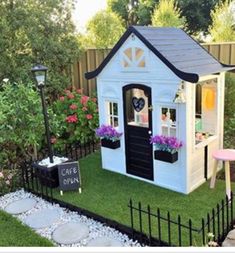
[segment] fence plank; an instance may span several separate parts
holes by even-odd
[[[143,234],[142,231],[143,233],[142,226],[142,212],[140,211],[142,211],[141,207],[141,203],[139,202],[138,206],[139,212],[139,223],[140,227],[139,227],[141,235],[140,240],[141,244],[142,242],[142,238],[143,240],[142,235]]]
[[[167,217],[168,231],[168,244],[171,245],[171,225],[170,214],[168,210]]]
[[[189,246],[192,246],[192,221],[193,220],[189,219]]]
[[[147,208],[148,212],[148,221],[149,235],[149,243],[151,246],[152,236],[152,232],[151,217],[151,212],[149,204]]]
[[[178,217],[178,235],[179,243],[178,243],[180,247],[182,245],[182,241],[181,226],[181,218],[179,214]]]
[[[220,206],[221,205],[217,204],[217,232],[218,234],[217,239],[219,242],[220,238]]]
[[[227,194],[226,196],[226,232],[230,231],[229,230],[229,200]]]
[[[161,218],[160,214],[160,210],[158,207],[157,211],[157,215],[158,225],[158,237],[160,243],[161,241],[161,221],[160,216]]]
[[[202,239],[203,245],[204,247],[206,243],[205,240],[205,222],[203,217],[202,219]]]
[[[225,232],[224,224],[225,224],[224,209],[224,200],[222,200],[221,203],[221,214],[222,212],[221,218],[222,222],[221,220],[222,224],[222,236],[224,236]]]
[[[233,221],[234,223],[233,218],[233,194],[231,191],[230,205],[230,229],[233,229]]]

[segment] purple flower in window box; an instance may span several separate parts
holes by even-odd
[[[154,153],[155,155],[155,159],[163,161],[172,163],[178,160],[178,151],[183,145],[182,141],[180,141],[175,137],[171,137],[160,135],[155,135],[157,136],[152,136],[150,139],[150,143],[154,145],[156,149]]]
[[[101,125],[100,127],[96,129],[96,135],[101,138],[101,146],[113,149],[116,149],[120,147],[120,137],[121,137],[123,133],[118,132],[115,128],[109,125]]]

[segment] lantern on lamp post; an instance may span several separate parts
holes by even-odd
[[[46,78],[47,70],[48,68],[42,65],[35,65],[31,70],[35,78],[37,87],[39,90],[41,98],[42,105],[42,109],[44,117],[45,131],[47,140],[47,144],[48,148],[49,156],[50,163],[53,163],[53,153],[51,144],[50,139],[49,121],[48,118],[47,109],[45,99],[44,91],[44,87],[46,83]]]

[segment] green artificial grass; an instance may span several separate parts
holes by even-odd
[[[13,247],[18,246],[26,247],[29,246],[33,247],[44,246],[53,246],[52,242],[51,242],[45,238],[43,238],[37,234],[32,230],[28,227],[24,225],[18,220],[12,216],[3,211],[0,210],[0,247],[5,247],[9,246]]]
[[[98,152],[80,160],[82,187],[82,195],[75,191],[64,192],[64,195],[60,197],[58,189],[54,193],[55,197],[64,201],[70,203],[121,223],[130,226],[130,212],[128,206],[130,198],[133,200],[133,205],[137,207],[139,201],[145,210],[149,203],[151,210],[155,213],[159,207],[162,215],[166,217],[169,210],[172,219],[177,220],[179,214],[181,217],[181,224],[188,224],[189,219],[192,219],[192,227],[201,228],[201,218],[206,218],[207,212],[211,212],[212,208],[215,208],[218,202],[225,198],[225,182],[220,180],[216,180],[216,186],[213,190],[209,188],[209,181],[205,183],[197,189],[188,195],[182,194],[156,186],[152,184],[138,180],[116,173],[101,169],[101,164],[100,153]],[[136,212],[135,217],[135,229],[139,229],[138,216]],[[163,232],[164,238],[167,242],[167,234]],[[145,226],[147,223],[147,217],[145,217]],[[197,244],[197,239],[197,235],[194,244]],[[235,188],[234,182],[231,188]],[[183,227],[181,232],[185,233]],[[188,237],[183,239],[188,241]]]

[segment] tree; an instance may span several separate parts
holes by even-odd
[[[175,0],[160,0],[159,4],[156,6],[152,17],[152,24],[153,26],[168,27],[176,27],[180,28],[185,27],[186,22],[184,17],[181,17],[181,13],[180,9],[178,9],[176,5]]]
[[[32,65],[39,62],[47,66],[49,70],[48,77],[48,87],[54,95],[60,90],[67,86],[69,81],[66,71],[70,65],[79,54],[79,44],[74,34],[75,28],[71,20],[71,11],[75,0],[16,0],[2,0],[0,3],[0,33],[1,31],[0,44],[1,57],[0,66],[0,81],[4,78],[8,78],[13,82],[27,82],[32,78],[30,71]]]
[[[208,28],[211,22],[210,12],[219,1],[225,1],[223,0],[178,0],[178,7],[182,10],[181,15],[185,17],[187,22],[187,27],[188,32],[192,34],[196,34],[200,32],[208,33]],[[138,3],[136,8],[132,9],[137,17],[137,24],[142,25],[147,25],[151,24],[151,17],[153,13],[155,7],[159,2],[159,0],[134,0]],[[121,16],[124,21],[125,19],[126,27],[132,23],[128,20],[129,14],[128,5],[130,2],[130,0],[108,0],[108,7],[114,12]]]
[[[235,15],[233,11],[233,9],[235,5],[235,1],[232,2],[228,0],[227,0],[223,3],[220,3],[216,5],[214,10],[212,10],[211,14],[212,20],[212,24],[209,29],[210,34],[212,38],[212,41],[222,42],[235,40]]]
[[[124,27],[122,22],[120,18],[114,13],[107,11],[102,11],[104,10],[100,11],[91,18],[87,25],[87,36],[86,34],[83,42],[86,47],[101,48],[109,48],[113,46],[117,41],[120,37],[124,31]]]
[[[125,22],[126,27],[137,24],[142,25],[149,25],[151,22],[151,17],[153,10],[155,6],[159,1],[160,0],[108,0],[108,9],[114,12],[120,16]]]
[[[140,0],[139,2],[139,6],[137,14],[139,19],[139,24],[143,25],[147,25],[151,24],[151,18],[155,7],[159,2],[159,0]]]
[[[222,0],[196,0],[198,1],[192,0],[178,0],[178,5],[181,10],[182,10],[181,14],[186,17],[187,23],[187,29],[190,34],[194,34],[195,35],[199,33],[199,32],[203,32],[205,34],[209,33],[208,32],[209,25],[211,24],[211,20],[210,11],[214,8],[217,3],[221,1]]]

